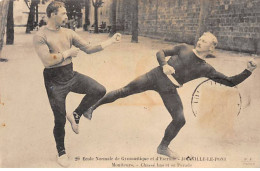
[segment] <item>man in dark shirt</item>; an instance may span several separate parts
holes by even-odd
[[[205,32],[198,41],[195,49],[191,49],[188,45],[183,44],[175,46],[172,48],[159,51],[156,55],[160,65],[149,72],[137,78],[124,87],[120,89],[110,92],[89,109],[83,115],[89,119],[92,119],[92,112],[100,105],[113,102],[118,99],[131,95],[149,90],[157,91],[160,95],[163,101],[165,106],[172,117],[172,121],[165,130],[165,134],[160,144],[157,149],[157,153],[160,154],[165,155],[171,158],[176,159],[178,156],[167,147],[185,124],[185,118],[183,112],[183,105],[176,89],[186,83],[197,78],[206,77],[224,85],[232,87],[242,82],[251,75],[252,71],[256,68],[256,64],[252,61],[248,62],[247,67],[242,73],[231,77],[228,77],[217,71],[204,60],[207,55],[213,52],[218,42],[215,36],[209,32]],[[167,56],[171,56],[167,63],[165,58]]]

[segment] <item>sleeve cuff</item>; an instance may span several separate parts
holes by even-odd
[[[249,75],[253,74],[251,73],[253,72],[247,69],[245,69],[244,72]]]

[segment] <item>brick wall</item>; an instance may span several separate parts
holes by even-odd
[[[198,25],[199,7],[199,0],[140,0],[139,9],[139,21],[140,35],[143,35],[151,37],[156,37],[161,38],[165,40],[177,42],[184,42],[192,44],[194,40],[194,36],[196,35],[196,30]]]
[[[215,34],[219,41],[218,48],[253,53],[260,53],[260,0],[212,0],[212,8],[210,8],[210,12],[207,21],[206,19],[207,29]],[[163,39],[169,41],[178,42],[182,42],[190,44],[194,44],[194,42],[198,26],[200,10],[200,0],[139,0],[139,35],[155,38]],[[131,18],[132,20],[130,0],[117,0],[117,27],[126,34],[131,34]],[[106,3],[111,3],[111,0],[107,0]]]
[[[260,0],[219,0],[215,1],[213,10],[212,11],[210,17],[208,21],[209,29],[213,31],[217,36],[220,42],[218,47],[223,49],[239,51],[251,52],[255,53],[260,51],[259,47],[260,43]]]

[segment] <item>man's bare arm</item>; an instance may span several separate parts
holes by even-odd
[[[109,39],[100,43],[99,45],[92,46],[87,43],[87,42],[74,32],[72,32],[73,36],[73,45],[77,47],[81,50],[88,54],[90,54],[98,52],[103,50],[108,46],[114,43],[120,42],[121,38],[121,34],[117,33],[112,37]]]
[[[79,49],[77,48],[72,48],[67,50],[63,52],[55,53],[50,53],[49,47],[47,45],[45,41],[41,36],[35,35],[33,39],[35,49],[38,55],[42,61],[45,67],[52,67],[60,64],[67,59],[72,57],[76,57],[79,51]]]

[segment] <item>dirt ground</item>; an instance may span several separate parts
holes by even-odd
[[[162,138],[165,130],[171,119],[160,98],[156,92],[150,91],[121,99],[111,104],[103,105],[95,111],[92,121],[82,118],[80,122],[80,134],[76,135],[72,131],[69,123],[66,124],[66,135],[65,145],[72,162],[71,167],[174,167],[260,167],[260,79],[260,71],[258,67],[249,78],[237,86],[236,93],[241,95],[241,109],[238,117],[233,102],[237,97],[223,93],[221,88],[215,87],[218,93],[214,93],[213,89],[207,91],[220,106],[222,110],[212,110],[205,115],[205,112],[199,114],[195,117],[192,112],[191,103],[192,94],[195,89],[205,78],[198,79],[188,83],[178,90],[183,102],[186,124],[169,146],[181,156],[180,160],[173,161],[156,153],[156,149]],[[0,64],[0,167],[60,167],[56,162],[56,150],[52,132],[54,124],[53,115],[47,97],[43,81],[43,66],[33,47],[32,39],[35,32],[31,34],[24,34],[25,28],[15,28],[15,45],[4,46],[2,56],[10,61]],[[138,76],[145,73],[158,65],[155,54],[160,49],[170,47],[175,44],[139,36],[139,43],[131,43],[130,35],[123,35],[122,42],[111,46],[99,53],[88,55],[81,52],[78,57],[74,59],[74,69],[95,79],[106,87],[110,91],[122,87]],[[229,51],[217,50],[216,54],[217,58],[211,58],[206,61],[211,64],[219,71],[229,76],[240,73],[245,69],[247,60],[257,56]],[[78,30],[79,34],[93,45],[108,38],[108,34],[91,34]],[[76,108],[83,96],[78,94],[69,93],[66,103],[67,113],[71,112]],[[199,105],[204,106],[211,106],[211,101],[205,100]],[[256,60],[259,66],[259,58],[258,56]]]

